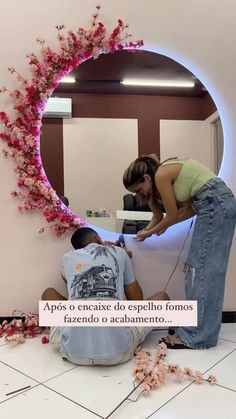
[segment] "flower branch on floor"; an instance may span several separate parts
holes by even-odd
[[[106,418],[107,419],[111,417],[121,406],[126,401],[136,402],[142,394],[148,395],[150,391],[159,388],[163,384],[164,384],[170,374],[175,375],[179,381],[185,378],[188,378],[194,380],[198,383],[207,382],[213,385],[217,383],[215,376],[210,375],[207,380],[203,378],[203,374],[198,371],[194,371],[189,368],[180,369],[179,365],[171,364],[167,364],[163,361],[166,357],[166,351],[167,347],[164,342],[157,345],[157,352],[153,361],[150,352],[145,348],[139,347],[135,353],[136,361],[136,366],[134,370],[136,385],[134,383],[134,388],[110,413]],[[137,389],[142,387],[143,389],[135,400],[134,400],[129,397],[135,393]]]
[[[131,36],[127,31],[128,26],[120,19],[112,32],[108,33],[103,23],[98,21],[99,6],[97,6],[90,29],[80,28],[75,31],[64,32],[64,25],[57,25],[56,28],[58,33],[57,38],[59,42],[59,53],[47,46],[45,40],[38,38],[37,42],[40,47],[40,59],[34,52],[27,55],[32,75],[32,80],[27,80],[12,67],[8,68],[11,74],[15,74],[19,83],[19,88],[12,90],[2,87],[0,92],[8,92],[14,103],[14,110],[16,114],[12,119],[6,112],[0,112],[0,120],[5,127],[4,131],[0,133],[0,138],[7,143],[8,149],[3,151],[5,157],[10,156],[18,163],[15,169],[18,180],[18,185],[23,191],[13,191],[11,196],[19,198],[21,202],[18,208],[22,211],[37,209],[41,211],[49,224],[38,232],[43,232],[48,228],[58,236],[69,230],[73,230],[87,224],[63,204],[51,186],[44,171],[40,155],[40,130],[42,123],[42,117],[47,101],[63,77],[86,60],[92,58],[96,59],[101,54],[106,54],[125,49],[132,51],[143,45],[143,41],[127,42],[127,39]]]
[[[176,364],[169,364],[165,362],[167,345],[163,342],[157,345],[157,352],[153,360],[150,353],[146,348],[139,348],[136,352],[136,365],[134,370],[135,378],[138,382],[142,382],[143,392],[144,394],[148,394],[152,390],[160,388],[162,384],[166,382],[167,379],[170,374],[175,375],[176,379],[180,381],[187,378],[194,380],[198,383],[202,383],[203,381],[207,381],[212,385],[216,383],[216,379],[215,376],[211,375],[205,380],[202,373],[198,371],[194,371],[189,368],[182,368]]]
[[[24,343],[26,339],[30,339],[35,337],[42,333],[49,334],[49,328],[39,326],[39,316],[35,314],[29,314],[21,313],[13,311],[13,314],[17,317],[21,316],[22,319],[17,318],[13,318],[11,321],[5,320],[0,324],[0,337],[5,337],[6,342],[9,343],[19,344]],[[42,343],[44,344],[49,342],[48,337],[44,336],[42,339]]]

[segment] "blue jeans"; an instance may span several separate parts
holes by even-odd
[[[197,193],[192,199],[192,205],[197,215],[196,219],[191,243],[186,265],[185,289],[187,300],[198,300],[198,325],[195,327],[180,327],[177,332],[177,335],[185,345],[191,348],[197,348],[201,349],[216,346],[221,324],[223,305],[226,273],[230,250],[236,222],[236,199],[231,191],[220,178],[214,178],[206,183]]]

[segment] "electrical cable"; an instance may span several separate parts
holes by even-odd
[[[164,289],[164,293],[165,292],[175,271],[179,262],[181,254],[184,248],[186,242],[190,233],[191,227],[192,229],[193,221],[194,220],[192,220],[188,231],[183,243],[182,247],[178,256],[176,263],[170,276]]]
[[[193,222],[195,220],[192,220],[188,231],[186,236],[183,242],[183,244],[178,256],[178,257],[172,272],[170,276],[164,289],[164,293],[165,292],[175,271],[178,265],[180,258],[181,255],[184,248],[186,242],[189,236],[191,228],[192,228]],[[125,242],[123,234],[122,233],[119,237],[118,242],[119,242],[119,246],[125,248]]]

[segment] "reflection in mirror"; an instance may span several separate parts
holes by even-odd
[[[60,196],[66,196],[69,201],[69,207],[86,219],[86,214],[93,215],[96,210],[98,215],[110,215],[110,217],[97,217],[89,220],[108,230],[121,231],[123,223],[116,220],[116,210],[123,210],[123,196],[127,193],[122,184],[122,174],[131,161],[141,154],[155,153],[163,160],[170,156],[189,157],[197,159],[218,173],[223,153],[223,137],[221,123],[215,104],[203,85],[194,75],[181,65],[168,57],[146,51],[138,51],[133,54],[126,51],[119,51],[114,54],[102,55],[96,60],[88,60],[69,74],[75,79],[75,83],[60,83],[52,96],[60,98],[72,98],[72,118],[66,119],[55,114],[53,118],[43,118],[41,141],[41,153],[45,171],[52,186]],[[175,86],[129,86],[119,83],[125,79],[130,79],[175,82]],[[176,82],[191,82],[194,87],[176,87]]]

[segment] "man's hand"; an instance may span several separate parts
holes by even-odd
[[[120,244],[119,240],[118,240],[114,242],[110,241],[105,241],[104,240],[103,245],[119,246],[118,247],[124,248],[124,249],[128,255],[131,260],[132,256],[133,256],[131,251],[126,249],[125,246],[121,246],[121,242]]]
[[[107,241],[103,241],[102,244],[105,245],[111,245],[116,246],[117,244],[116,243],[118,242]]]
[[[131,259],[133,255],[131,251],[130,250],[126,250],[125,248],[127,254],[129,257]]]

